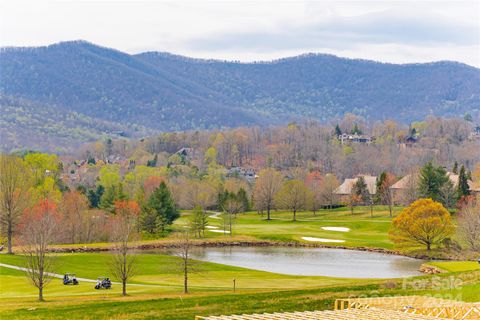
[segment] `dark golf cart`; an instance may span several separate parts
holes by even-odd
[[[95,289],[111,289],[111,282],[109,278],[107,277],[98,277],[97,280],[97,282],[95,286]]]
[[[66,285],[78,285],[79,283],[77,279],[76,280],[76,275],[71,273],[66,273],[63,278],[63,284]]]

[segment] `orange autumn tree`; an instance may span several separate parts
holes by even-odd
[[[425,245],[428,251],[430,250],[432,245],[440,243],[454,232],[454,226],[451,220],[450,214],[441,203],[432,200],[433,199],[420,199],[414,202],[403,210],[393,221],[393,228],[390,232],[390,237],[397,245],[410,244],[418,244]]]

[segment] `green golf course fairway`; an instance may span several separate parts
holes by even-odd
[[[449,272],[458,272],[467,271],[480,270],[480,264],[476,261],[446,261],[444,262],[429,262],[428,264]]]
[[[124,319],[192,319],[197,314],[243,313],[325,309],[331,308],[336,298],[364,295],[412,294],[439,295],[461,299],[467,301],[478,301],[480,297],[480,271],[466,271],[454,274],[459,278],[464,277],[461,287],[449,288],[428,288],[412,291],[411,287],[402,288],[402,280],[347,279],[282,275],[211,263],[202,263],[197,267],[198,272],[192,273],[190,283],[191,294],[182,294],[182,277],[177,268],[179,258],[165,255],[139,254],[138,259],[138,272],[128,287],[129,296],[123,298],[120,294],[120,285],[114,284],[112,290],[95,290],[92,283],[83,281],[77,286],[63,286],[61,279],[53,278],[44,291],[46,302],[36,302],[37,291],[27,280],[23,271],[0,267],[0,319],[103,319],[107,318]],[[70,253],[56,255],[56,273],[75,272],[78,277],[93,279],[100,275],[108,275],[108,264],[110,257],[108,253]],[[0,263],[20,266],[24,266],[24,258],[20,255],[0,255]],[[397,283],[396,289],[384,289],[384,283]],[[232,285],[232,278],[237,279],[237,291],[233,294]],[[415,277],[415,279],[429,282],[430,276]],[[439,276],[449,281],[449,273]]]
[[[403,295],[431,295],[468,301],[480,301],[480,272],[476,262],[451,261],[429,263],[446,271],[442,274],[431,276],[427,275],[408,279],[355,279],[312,276],[297,276],[278,274],[213,263],[199,262],[189,276],[189,294],[183,294],[183,275],[179,267],[180,258],[161,254],[147,254],[137,251],[137,273],[128,284],[128,297],[121,296],[121,285],[114,283],[112,290],[95,290],[92,282],[80,281],[79,286],[63,286],[61,279],[53,278],[44,291],[45,302],[37,302],[37,289],[30,284],[23,271],[0,267],[0,319],[194,319],[194,315],[211,315],[332,309],[335,299],[362,296]],[[393,249],[393,245],[387,235],[392,222],[386,207],[375,207],[372,218],[368,207],[355,208],[354,216],[345,208],[318,211],[315,217],[312,212],[302,212],[297,214],[298,221],[293,222],[291,212],[272,212],[272,221],[266,221],[265,217],[253,212],[238,215],[233,226],[233,236],[207,231],[205,241],[248,241],[305,242],[301,237],[314,237],[328,239],[345,240],[345,243],[324,243],[331,245]],[[74,273],[80,278],[95,279],[100,276],[110,276],[110,253],[67,253],[55,254],[55,274]],[[20,254],[12,255],[0,254],[0,263],[23,267],[26,261]],[[172,227],[173,231],[180,229],[188,222],[189,212],[184,212]],[[74,245],[60,245],[57,247],[105,247],[109,243],[94,243]],[[221,215],[218,219],[209,218],[209,226],[223,229]],[[165,239],[144,240],[142,243],[175,241],[175,231]],[[351,229],[347,232],[325,230],[321,227],[342,227]],[[435,286],[443,281],[448,282],[455,278],[457,286]],[[236,281],[236,293],[232,289],[234,277]],[[427,285],[420,287],[416,286],[417,280]],[[397,213],[402,209],[396,208]]]
[[[372,282],[364,279],[360,280],[323,277],[313,277],[284,275],[218,264],[213,263],[199,262],[194,268],[189,277],[191,292],[228,291],[232,290],[233,278],[236,278],[236,286],[238,290],[248,291],[282,289],[316,288],[317,287],[355,283],[360,284]],[[129,292],[139,292],[178,293],[183,291],[183,274],[179,268],[180,258],[172,256],[153,254],[138,254],[136,258],[138,271],[131,281],[132,285]],[[78,278],[95,279],[100,276],[107,276],[111,273],[108,268],[112,257],[107,253],[69,253],[55,255],[56,274],[75,273]],[[2,285],[0,289],[0,298],[12,298],[26,296],[35,296],[36,292],[35,288],[29,284],[22,271],[0,267],[0,277]],[[118,290],[108,291],[93,289],[94,283],[83,282],[78,286],[64,286],[61,279],[54,278],[48,286],[45,292],[48,300],[48,295],[61,296],[76,295],[80,294],[99,295],[118,293]],[[18,266],[25,266],[25,259],[20,255],[0,255],[0,263]],[[120,285],[113,285],[114,289],[120,289]],[[111,276],[113,282],[118,280]]]
[[[392,225],[387,206],[374,206],[372,218],[370,212],[370,207],[356,207],[353,216],[348,208],[341,208],[330,210],[320,210],[314,215],[311,211],[297,212],[297,221],[292,221],[292,213],[285,211],[272,211],[270,221],[266,221],[266,212],[263,216],[255,212],[238,214],[233,225],[233,237],[244,236],[259,240],[264,240],[311,243],[302,239],[302,237],[312,237],[346,241],[339,243],[328,243],[316,242],[314,243],[352,247],[371,247],[392,249],[393,245],[388,236],[388,231]],[[223,230],[223,221],[220,215],[217,219],[209,218],[209,225],[215,227],[219,230]],[[232,236],[206,230],[205,234],[207,238],[222,239]],[[175,223],[174,227],[179,227],[188,223],[189,212],[185,212]],[[351,230],[347,232],[331,231],[322,229],[322,227],[345,227]],[[396,207],[394,212],[398,213],[402,208]]]

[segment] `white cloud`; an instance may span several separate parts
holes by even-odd
[[[42,45],[67,40],[82,39],[132,53],[149,50],[165,51],[197,57],[229,59],[245,61],[276,58],[308,52],[323,52],[358,58],[363,58],[391,62],[419,62],[448,59],[460,61],[480,67],[480,1],[258,1],[116,1],[112,0],[88,1],[0,0],[0,41],[2,46],[21,46]]]

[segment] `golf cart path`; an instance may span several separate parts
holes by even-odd
[[[0,262],[0,267],[3,267],[17,270],[27,272],[28,270],[27,268],[18,266],[1,263]],[[132,286],[159,287],[166,287],[162,285],[146,284],[136,284],[128,283],[127,286]],[[62,279],[63,279],[64,276],[60,274],[52,273],[47,272],[46,274],[51,277]],[[79,281],[95,283],[97,282],[97,280],[77,277],[78,282]],[[113,282],[112,280],[111,284],[121,285],[121,282]]]
[[[222,214],[222,212],[208,211],[208,213],[214,213],[208,217],[210,218],[217,219],[222,219],[218,216]]]
[[[0,267],[3,267],[18,270],[26,272],[28,271],[28,269],[24,267],[20,267],[18,266],[1,263],[0,262]],[[58,274],[54,273],[46,273],[47,275],[51,277],[63,279],[63,275]],[[87,282],[96,282],[96,280],[83,278],[77,278],[77,280]]]

